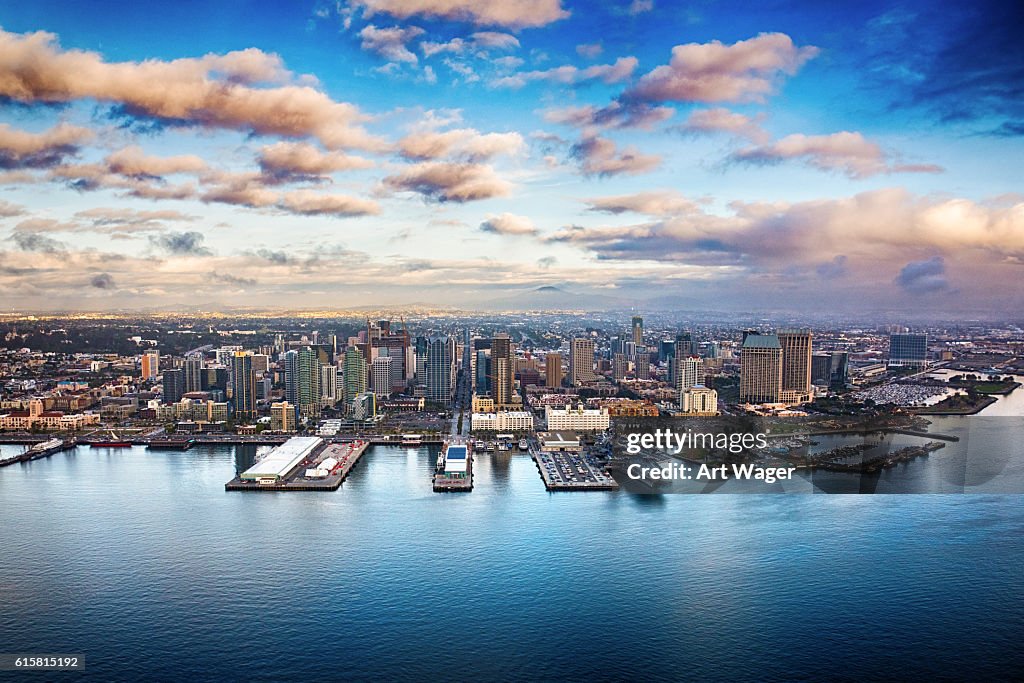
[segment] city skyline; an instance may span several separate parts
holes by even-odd
[[[997,314],[1023,304],[1024,200],[1020,187],[1024,112],[1015,91],[1023,52],[1014,31],[1024,18],[1019,4],[994,2],[936,12],[936,3],[868,3],[830,8],[783,5],[754,9],[729,2],[686,5],[640,0],[613,5],[551,0],[495,6],[458,0],[353,0],[246,12],[242,4],[202,11],[187,5],[157,8],[111,3],[88,9],[43,2],[0,10],[0,226],[5,310],[138,310],[187,305],[353,309],[361,306],[423,304],[480,309],[518,307],[748,310]]]

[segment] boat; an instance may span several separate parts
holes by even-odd
[[[418,446],[422,445],[422,434],[403,434],[402,437],[401,444],[407,446]]]
[[[525,438],[521,438],[518,444],[518,447],[520,451],[524,451],[528,450],[528,442],[526,438],[524,437]]]
[[[91,441],[90,443],[90,447],[95,448],[129,448],[133,445],[130,441],[118,438],[118,436],[111,430],[109,438],[103,438]]]

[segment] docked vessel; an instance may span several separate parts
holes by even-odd
[[[520,451],[524,451],[528,450],[528,442],[526,438],[525,437],[520,439],[518,446]]]
[[[434,491],[472,491],[472,451],[469,443],[458,441],[446,441],[438,455],[432,480]]]

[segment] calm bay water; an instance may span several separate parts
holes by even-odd
[[[429,481],[433,452],[392,447],[372,449],[340,490],[330,493],[227,493],[222,488],[243,459],[230,448],[197,448],[184,453],[86,449],[0,470],[0,651],[77,652],[87,655],[86,678],[96,680],[368,680],[559,679],[738,680],[1020,677],[1024,667],[1019,638],[1024,629],[1024,498],[1018,495],[794,496],[749,495],[635,496],[624,493],[547,493],[529,457],[484,455],[477,461],[475,490],[468,494],[434,494]]]

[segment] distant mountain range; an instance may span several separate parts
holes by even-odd
[[[480,307],[485,310],[606,310],[627,308],[635,302],[604,295],[577,292],[550,285],[513,292],[505,296],[480,303]]]

